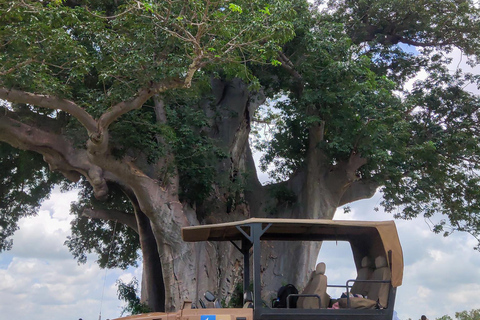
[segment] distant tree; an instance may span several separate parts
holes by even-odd
[[[117,288],[118,298],[126,302],[126,305],[122,311],[122,316],[126,314],[128,315],[132,315],[150,312],[152,311],[146,304],[141,302],[141,299],[137,296],[138,286],[138,280],[134,277],[129,283],[125,283],[121,280],[117,280]]]
[[[461,312],[456,312],[455,315],[455,319],[460,320],[480,320],[480,309],[473,309],[469,311],[466,310]],[[453,320],[450,316],[446,315],[436,319],[437,320]]]

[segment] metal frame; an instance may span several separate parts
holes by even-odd
[[[285,309],[281,308],[264,308],[261,296],[261,237],[271,225],[271,223],[263,227],[261,223],[251,223],[240,226],[236,226],[243,236],[241,248],[232,241],[233,245],[243,254],[244,272],[244,278],[243,282],[244,292],[249,291],[250,267],[250,249],[253,248],[252,260],[253,278],[253,290],[254,320],[330,320],[334,319],[339,320],[376,320],[391,320],[393,316],[394,305],[396,293],[396,288],[391,285],[390,281],[385,281],[365,280],[365,282],[381,282],[390,283],[390,287],[388,301],[388,307],[385,309],[299,309],[289,308]],[[348,297],[349,287],[349,283],[357,281],[355,280],[348,280],[344,286],[334,285],[330,285],[327,287],[345,287],[347,292],[347,305],[350,302]],[[245,299],[247,295],[244,295],[244,303],[247,302]]]

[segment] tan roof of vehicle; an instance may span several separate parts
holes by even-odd
[[[187,242],[210,241],[227,241],[242,240],[243,234],[236,228],[253,223],[261,223],[264,229],[268,224],[272,224],[262,236],[260,240],[305,241],[320,241],[329,240],[350,242],[357,268],[360,268],[363,256],[368,255],[374,258],[380,254],[388,258],[391,250],[391,258],[387,259],[392,270],[392,284],[395,288],[401,285],[403,276],[403,255],[394,221],[362,221],[340,220],[310,219],[274,219],[252,218],[241,221],[208,225],[195,226],[182,228],[182,238]]]

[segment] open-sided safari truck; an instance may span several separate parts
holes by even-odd
[[[205,308],[191,309],[192,303],[185,303],[183,309],[173,313],[153,313],[121,318],[132,320],[169,320],[174,319],[187,320],[282,320],[365,319],[392,320],[397,286],[401,286],[403,273],[403,255],[394,221],[384,221],[380,222],[290,219],[259,219],[255,218],[237,222],[188,227],[182,229],[182,238],[187,242],[210,241],[230,241],[243,254],[244,270],[243,288],[249,288],[251,271],[253,275],[253,292],[247,292],[244,296],[245,308]],[[287,307],[276,308],[261,300],[261,241],[346,241],[350,243],[357,270],[357,278],[347,280],[342,284],[328,284],[324,264],[320,263],[313,272],[305,288],[298,294],[290,294],[287,299]],[[343,298],[333,299],[328,295],[328,287],[341,287],[345,293]]]

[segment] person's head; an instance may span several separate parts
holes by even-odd
[[[421,320],[427,320],[426,316],[424,315],[422,315],[421,318]]]

